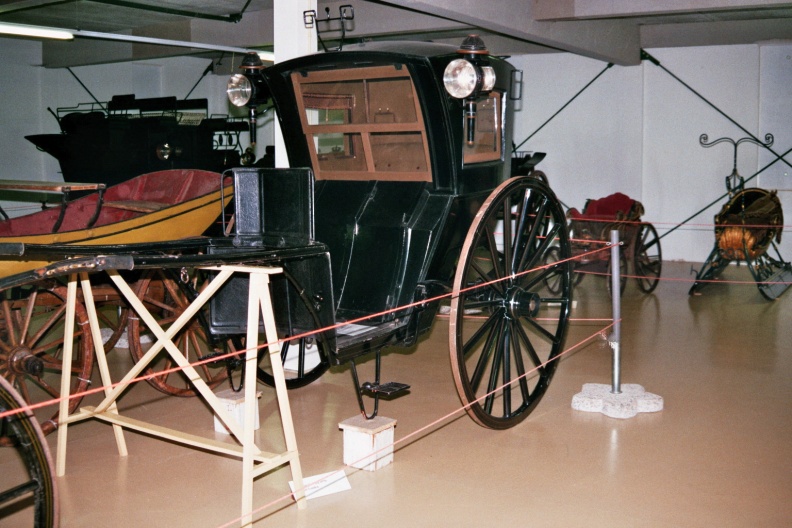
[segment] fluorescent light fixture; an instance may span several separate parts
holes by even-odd
[[[222,51],[234,53],[246,53],[250,52],[263,53],[268,53],[274,58],[273,52],[262,52],[247,48],[235,47],[186,41],[181,41],[142,36],[99,32],[80,30],[74,30],[73,34],[77,37],[126,42],[157,45],[211,50],[214,51]],[[272,58],[263,60],[274,60]]]
[[[31,37],[66,40],[70,40],[76,37],[147,44],[219,51],[244,54],[250,52],[258,53],[263,61],[274,62],[274,53],[246,48],[191,42],[140,36],[79,30],[69,30],[56,28],[7,23],[0,23],[0,34],[4,34]]]
[[[71,40],[74,36],[72,32],[65,30],[54,28],[7,23],[0,23],[0,34],[4,34],[31,37],[52,39],[65,40]]]

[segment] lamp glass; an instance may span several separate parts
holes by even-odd
[[[227,86],[227,95],[230,102],[236,106],[241,107],[245,106],[250,101],[252,94],[252,85],[249,79],[245,76],[241,74],[234,74],[229,79]]]
[[[453,97],[461,99],[468,97],[475,90],[478,79],[478,76],[475,67],[468,60],[462,59],[455,59],[448,64],[444,72],[443,80],[446,91]]]

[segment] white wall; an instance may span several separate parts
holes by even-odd
[[[42,115],[40,111],[41,69],[30,65],[40,62],[41,46],[39,42],[11,39],[0,39],[0,62],[3,66],[3,74],[0,78],[0,132],[2,139],[0,145],[2,164],[0,164],[0,177],[7,179],[43,179],[41,156],[31,144],[23,136],[40,131]]]
[[[653,223],[662,235],[725,193],[724,178],[732,172],[733,150],[727,143],[704,149],[699,144],[699,135],[706,133],[711,141],[724,136],[738,139],[748,135],[659,67],[645,60],[641,66],[611,68],[520,149],[548,152],[540,168],[546,172],[559,199],[570,207],[582,208],[587,198],[598,198],[619,190],[643,202],[645,209],[644,219]],[[662,49],[647,50],[668,70],[757,137],[763,138],[767,131],[776,135],[774,149],[780,154],[792,147],[792,43],[781,44]],[[518,143],[533,132],[606,66],[601,62],[571,55],[553,54],[512,58],[512,63],[525,71],[526,80],[522,110],[517,115],[515,138]],[[665,260],[704,261],[714,245],[713,218],[725,201],[720,201],[661,240]],[[788,225],[792,222],[792,169],[780,162],[749,184],[778,188]],[[738,154],[738,170],[746,179],[775,158],[750,144],[742,144]],[[786,261],[792,257],[792,244],[788,241],[780,247]]]

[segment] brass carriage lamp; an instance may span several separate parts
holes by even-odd
[[[242,165],[251,165],[255,160],[257,105],[268,102],[270,94],[262,74],[264,66],[260,57],[255,51],[246,54],[240,66],[243,72],[232,75],[228,81],[226,93],[230,102],[237,107],[247,106],[249,110],[249,121],[250,145],[243,154]]]
[[[443,77],[444,86],[448,94],[455,98],[463,100],[467,130],[467,144],[473,144],[475,137],[476,99],[487,94],[495,87],[496,75],[487,58],[489,53],[482,39],[477,35],[470,35],[464,39],[457,53],[463,57],[452,61],[446,66]]]

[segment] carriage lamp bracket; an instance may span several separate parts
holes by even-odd
[[[339,45],[332,51],[341,51],[343,46],[346,35],[347,22],[354,20],[354,9],[352,5],[346,4],[339,7],[339,17],[330,17],[330,7],[325,7],[325,18],[321,19],[317,18],[317,14],[316,10],[307,10],[303,12],[303,17],[304,27],[307,29],[315,28],[317,39],[325,52],[329,51],[321,37],[321,33],[339,30],[331,28],[320,31],[318,24],[323,23],[329,24],[332,22],[340,21],[340,27],[341,35]]]
[[[752,137],[744,137],[738,140],[727,137],[723,137],[709,142],[708,134],[704,133],[699,138],[699,142],[702,147],[708,148],[720,143],[730,143],[733,147],[733,169],[731,174],[725,178],[725,184],[730,198],[735,194],[743,190],[745,179],[738,173],[737,166],[737,151],[740,144],[746,142],[767,148],[771,147],[774,142],[774,136],[769,133],[764,136],[764,143]]]
[[[229,78],[226,91],[229,102],[238,107],[247,106],[249,111],[248,117],[250,141],[250,145],[242,155],[242,165],[252,165],[255,160],[255,146],[257,142],[256,133],[258,113],[258,106],[266,103],[272,97],[263,76],[262,71],[265,67],[259,55],[253,51],[245,55],[240,66],[242,73],[234,74]]]
[[[394,382],[380,383],[381,365],[381,351],[377,350],[376,354],[375,369],[375,381],[360,383],[355,362],[354,360],[350,360],[350,369],[361,414],[366,420],[374,419],[378,414],[379,401],[381,396],[388,398],[395,397],[408,390],[410,386],[404,383]],[[362,396],[365,392],[374,398],[374,406],[372,414],[368,414],[365,407]]]

